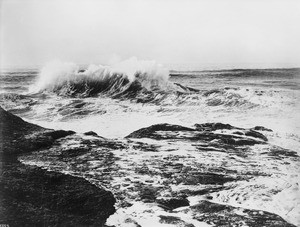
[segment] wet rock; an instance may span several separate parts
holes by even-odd
[[[84,135],[93,136],[98,137],[100,136],[96,133],[92,131],[87,131],[89,132],[85,132]]]
[[[176,197],[178,198],[169,198],[157,199],[156,202],[164,208],[168,210],[172,210],[178,208],[178,207],[189,206],[189,202],[186,198],[180,197]]]
[[[233,134],[240,135],[244,135],[244,133],[240,131],[234,131]]]
[[[251,129],[261,131],[267,131],[272,132],[273,130],[266,128],[262,126],[256,126]]]
[[[86,105],[86,103],[82,102],[83,103],[79,103],[75,105],[74,104],[74,108],[80,108]]]
[[[61,151],[60,157],[67,158],[71,158],[82,155],[88,152],[89,148],[87,147],[78,147],[76,148],[70,149],[66,149]]]
[[[160,219],[160,223],[165,224],[173,225],[175,226],[190,227],[194,227],[194,225],[190,223],[184,222],[186,221],[181,220],[181,218],[175,216],[171,216],[161,215],[159,217]]]
[[[285,149],[277,146],[273,146],[269,149],[271,150],[267,153],[266,153],[267,155],[275,157],[281,159],[281,157],[299,157],[298,153],[295,151],[291,151],[293,150]]]
[[[184,127],[183,126],[166,124],[161,124],[153,125],[149,127],[140,129],[128,135],[127,138],[149,138],[159,140],[175,140],[173,139],[182,140],[190,140],[198,142],[204,142],[206,143],[214,141],[215,148],[218,144],[222,147],[224,144],[236,146],[243,146],[248,145],[263,144],[267,139],[265,136],[258,132],[251,130],[237,128],[232,126],[228,124],[216,123],[208,123],[206,124],[196,125],[196,129]],[[228,132],[213,132],[219,129],[235,129],[243,130],[243,135],[238,135]]]
[[[53,131],[47,132],[43,135],[48,136],[49,136],[54,140],[55,140],[71,135],[75,134],[75,132],[73,131],[55,130],[57,131]]]
[[[6,111],[1,107],[0,108],[0,123],[3,136],[14,136],[20,135],[25,132],[32,131],[38,131],[43,130],[45,129],[37,125],[31,124],[26,122],[20,118]]]
[[[127,224],[131,223],[130,224],[130,226],[135,227],[142,227],[142,226],[138,224],[139,223],[131,218],[127,218],[127,219],[123,221]]]
[[[278,215],[263,211],[256,210],[244,209],[239,207],[235,207],[228,205],[219,204],[208,201],[202,201],[198,204],[190,207],[180,212],[189,213],[197,220],[218,226],[251,226],[255,227],[258,226],[280,227],[284,226],[289,227],[293,227],[295,226],[287,222]]]
[[[37,125],[26,122],[20,118],[6,111],[0,107],[0,127],[1,133],[0,147],[3,153],[6,154],[12,153],[17,154],[24,153],[46,147],[52,145],[55,140],[75,133],[76,132],[60,130],[56,131],[43,128]]]
[[[245,132],[245,133],[246,136],[250,136],[256,138],[264,140],[264,141],[268,141],[268,139],[262,134],[256,131],[250,129],[250,130]]]
[[[195,124],[195,126],[196,130],[201,131],[213,131],[221,129],[241,129],[236,127],[229,125],[231,124],[215,123],[205,123],[203,124]]]
[[[0,223],[6,223],[13,226],[102,226],[110,215],[115,212],[114,204],[115,200],[111,192],[95,186],[84,179],[59,173],[47,171],[37,167],[27,166],[17,161],[17,155],[41,149],[49,148],[54,145],[57,140],[63,138],[67,140],[67,136],[74,134],[74,131],[53,130],[43,128],[37,125],[31,124],[12,114],[6,111],[0,107],[0,166],[1,170],[0,179]]]
[[[147,203],[154,202],[155,202],[156,198],[158,194],[159,188],[151,186],[147,186],[141,185],[141,186],[139,190],[139,196],[142,201]]]
[[[0,200],[0,222],[9,224],[11,226],[70,226],[95,225],[102,226],[108,217],[115,212],[114,207],[115,199],[111,193],[95,186],[83,179],[59,173],[46,171],[36,167],[30,167],[19,163],[9,164],[5,164],[4,173],[0,179],[0,192],[1,196]]]
[[[222,93],[221,92],[221,90],[217,89],[213,89],[208,91],[207,91],[203,93],[203,96],[207,97],[208,96],[212,94]]]
[[[160,131],[195,131],[195,129],[190,128],[177,125],[168,124],[164,123],[166,124],[159,124],[153,125],[149,127],[143,128],[136,131],[135,131],[127,136],[125,137],[128,138],[157,138],[157,135],[156,137],[155,132]]]
[[[263,144],[265,141],[253,139],[252,138],[234,135],[217,133],[199,133],[188,139],[197,140],[208,142],[214,141],[214,142],[216,146],[216,143],[231,145],[238,146],[252,145],[259,144]]]
[[[233,134],[240,135],[250,136],[256,138],[261,139],[265,141],[267,141],[267,138],[262,134],[251,129],[245,129],[237,127],[235,127],[229,124],[217,123],[206,123],[204,124],[195,124],[196,129],[199,131],[211,131],[227,129],[228,130],[236,129],[237,130],[242,130],[240,131],[234,131]],[[258,129],[265,129],[265,128],[261,126],[257,126],[252,129],[260,130]],[[267,130],[269,130],[268,128]]]
[[[199,92],[200,90],[186,86],[184,86],[178,83],[174,83],[174,85],[176,85],[181,88],[186,92]]]

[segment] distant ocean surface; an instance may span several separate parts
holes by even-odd
[[[121,65],[114,70],[106,67],[92,66],[82,68],[70,63],[53,63],[41,69],[18,69],[2,70],[0,77],[0,105],[5,109],[28,121],[47,128],[71,130],[81,133],[89,131],[93,131],[101,136],[113,139],[121,139],[135,130],[156,124],[163,123],[175,124],[188,127],[201,123],[218,122],[244,128],[250,128],[256,126],[262,126],[274,130],[267,135],[269,143],[300,153],[300,69],[243,69],[208,71],[169,71],[162,67],[154,64],[144,63],[135,68]],[[290,222],[300,225],[299,214],[300,207],[299,188],[299,180],[300,166],[298,158],[290,161],[291,168],[282,167],[282,176],[277,184],[292,183],[293,190],[287,185],[277,189],[287,193],[292,198],[287,200],[270,197],[270,201],[266,202],[255,197],[247,200],[247,196],[245,191],[245,203],[240,203],[240,206],[260,208],[277,213]],[[221,199],[226,197],[226,192],[216,200],[225,203],[233,203],[229,200]],[[265,191],[266,195],[271,192]]]

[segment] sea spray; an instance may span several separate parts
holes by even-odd
[[[41,70],[38,77],[36,82],[30,89],[30,91],[36,91],[36,92],[55,87],[55,85],[59,84],[67,80],[70,80],[72,76],[76,74],[78,72],[79,68],[76,64],[70,62],[66,63],[61,62],[57,60],[56,60],[46,64]]]
[[[80,96],[94,96],[100,93],[105,93],[117,95],[130,92],[133,93],[141,90],[146,91],[157,90],[165,90],[170,84],[168,83],[169,71],[161,65],[156,63],[155,61],[139,61],[137,58],[133,57],[129,59],[115,64],[111,66],[94,65],[90,65],[84,70],[80,70],[79,66],[73,63],[65,63],[57,61],[51,62],[47,64],[42,69],[35,84],[31,89],[31,92],[51,91],[61,95]]]

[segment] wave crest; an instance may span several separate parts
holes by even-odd
[[[88,97],[97,95],[101,93],[107,94],[114,97],[123,96],[131,96],[136,95],[141,92],[146,94],[152,91],[168,90],[171,85],[168,81],[169,75],[169,71],[165,68],[154,61],[140,61],[134,57],[127,60],[111,66],[94,65],[90,65],[87,69],[83,70],[77,65],[73,63],[64,63],[57,61],[48,63],[45,67],[43,67],[36,83],[31,90],[33,92],[38,92],[47,91],[54,92],[60,95]]]

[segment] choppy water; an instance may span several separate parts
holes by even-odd
[[[7,70],[1,72],[0,81],[0,105],[9,111],[29,121],[49,128],[73,130],[80,133],[88,131],[94,131],[104,137],[121,139],[138,129],[160,123],[176,124],[190,127],[196,123],[217,122],[228,123],[237,127],[250,128],[259,125],[272,129],[267,135],[270,145],[276,145],[298,152],[300,147],[300,121],[299,117],[300,109],[300,69],[233,70],[219,71],[205,71],[169,72],[160,66],[144,63],[134,71],[123,71],[123,65],[119,66],[117,70],[93,66],[85,70],[71,64],[46,66],[43,70],[35,69]],[[198,153],[189,147],[188,143],[159,144],[162,158],[169,146],[175,146],[171,149],[178,151],[175,155],[183,155],[186,151],[196,159],[204,160],[202,165],[224,165],[224,168],[231,168],[238,171],[242,168],[247,168],[253,172],[257,167],[261,172],[264,165],[265,171],[273,177],[259,177],[252,181],[245,181],[234,186],[232,190],[223,191],[214,196],[215,200],[222,203],[237,204],[243,207],[259,208],[276,213],[292,223],[300,225],[299,172],[300,168],[299,159],[295,158],[288,159],[288,166],[282,161],[270,160],[261,154],[266,148],[259,146],[254,146],[251,151],[253,156],[242,160],[233,161],[229,155],[206,156]],[[153,158],[159,159],[158,153],[139,156],[134,151],[131,157],[128,153],[116,153],[125,166],[131,160],[141,163]],[[27,163],[34,163],[34,156]],[[183,158],[182,162],[194,163]],[[264,200],[264,194],[267,194],[268,200]],[[276,188],[277,194],[271,195]],[[191,201],[199,199],[190,197]],[[122,210],[118,213],[124,215]],[[249,165],[255,163],[255,167]],[[116,177],[116,181],[122,180]]]
[[[61,87],[53,87],[54,82],[45,85],[44,91],[32,92],[39,80],[39,70],[23,70],[2,72],[0,77],[1,105],[13,113],[44,126],[52,128],[67,128],[83,132],[92,130],[104,136],[113,137],[123,137],[134,130],[156,123],[164,123],[162,122],[190,125],[200,123],[220,121],[243,127],[250,127],[254,125],[262,125],[271,128],[281,134],[292,134],[297,137],[300,131],[300,125],[298,115],[300,108],[299,100],[300,86],[300,69],[277,69],[273,70],[237,70],[197,72],[172,72],[170,77],[157,82],[158,86],[154,88],[148,89],[139,84],[134,86],[123,85],[121,80],[117,80],[117,87],[114,80],[101,84],[102,88],[91,95],[85,95],[83,81],[76,81],[81,87],[71,94],[61,81]],[[91,86],[100,86],[94,82]],[[145,81],[153,80],[146,77]],[[107,91],[105,86],[110,86]],[[189,90],[193,88],[198,90]]]

